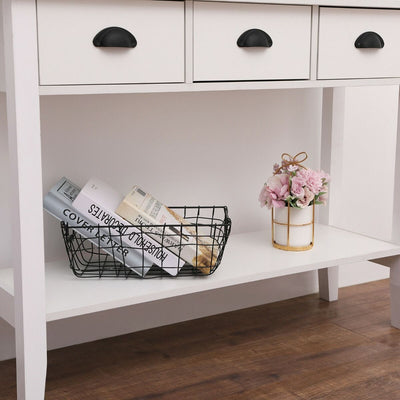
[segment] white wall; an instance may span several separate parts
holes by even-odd
[[[388,241],[392,240],[392,231],[394,203],[394,190],[397,135],[399,86],[384,86],[382,87],[357,87],[349,89],[338,89],[335,94],[340,102],[336,107],[336,113],[340,115],[339,121],[333,129],[332,138],[334,152],[331,164],[332,194],[330,201],[330,224],[349,230],[356,229],[360,233]]]
[[[4,49],[3,30],[3,24],[2,5],[2,1],[0,0],[0,91],[5,91],[5,75],[4,54]]]
[[[295,153],[306,150],[310,156],[308,167],[318,167],[320,158],[321,102],[321,89],[308,90],[125,95],[53,97],[43,97],[41,101],[42,113],[43,172],[44,187],[46,192],[63,174],[82,186],[90,176],[97,176],[112,184],[122,192],[127,192],[133,184],[139,184],[168,204],[227,204],[233,221],[233,233],[266,228],[267,210],[259,208],[257,197],[263,183],[271,172],[272,163],[279,160],[281,152]],[[317,292],[316,273],[312,272],[249,285],[232,287],[218,292],[209,292],[188,297],[153,303],[134,308],[125,308],[48,324],[48,340],[50,348],[58,347],[221,312]],[[344,268],[339,283],[343,286],[388,276],[385,267],[363,264]],[[46,259],[55,259],[65,255],[57,221],[45,214]],[[0,321],[0,360],[14,355],[13,330],[4,321]],[[1,240],[0,265],[8,265],[10,256]],[[0,162],[5,165],[6,159],[4,129],[1,136]],[[7,205],[0,203],[0,218],[7,218]],[[1,99],[1,111],[5,107],[3,95]]]
[[[11,220],[9,215],[10,199],[8,194],[9,182],[9,169],[8,148],[7,133],[5,128],[6,126],[6,115],[5,111],[6,107],[6,97],[4,93],[0,93],[0,220],[2,225],[0,237],[0,266],[9,266],[11,262],[11,256],[10,252],[11,244]]]
[[[320,128],[320,113],[314,115],[312,110],[320,108],[321,94],[319,90],[293,91],[289,97],[287,91],[194,93],[58,97],[43,97],[41,103],[42,109],[44,186],[46,190],[64,174],[81,186],[92,176],[97,176],[112,184],[124,194],[134,185],[138,184],[169,205],[194,204],[228,204],[233,223],[233,233],[265,228],[268,213],[258,207],[258,194],[265,180],[271,173],[273,162],[278,161],[283,152],[296,153],[305,149],[310,155],[309,166],[318,166],[320,154],[319,132]],[[59,239],[57,223],[46,215],[45,223],[48,259],[58,258],[63,249]]]

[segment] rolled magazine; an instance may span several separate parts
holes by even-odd
[[[133,250],[137,249],[140,255],[144,252],[148,260],[160,267],[171,275],[176,276],[185,262],[175,254],[145,233],[145,230],[140,227],[133,226],[126,220],[115,213],[115,211],[123,199],[123,196],[106,183],[96,178],[91,178],[81,190],[74,200],[72,204],[83,216],[93,223],[97,224],[110,226],[113,234],[121,234],[122,245],[126,248]]]
[[[63,177],[57,184],[52,187],[48,194],[44,195],[44,209],[50,214],[59,220],[73,226],[75,231],[82,236],[89,239],[94,245],[98,246],[99,241],[105,243],[103,251],[111,255],[118,261],[124,264],[138,275],[143,276],[146,274],[153,264],[153,260],[145,254],[144,258],[141,251],[137,251],[123,246],[118,235],[110,235],[108,229],[100,229],[100,237],[95,238],[97,233],[98,237],[97,226],[76,209],[72,204],[80,192],[80,188],[65,177]]]

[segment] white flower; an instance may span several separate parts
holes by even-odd
[[[292,164],[287,167],[288,172],[294,172],[298,170],[298,166],[296,165],[292,165]]]

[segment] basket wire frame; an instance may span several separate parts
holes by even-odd
[[[224,206],[183,206],[179,207],[169,207],[185,218],[189,224],[137,225],[127,224],[122,233],[118,226],[94,225],[85,230],[84,236],[82,226],[72,226],[61,221],[61,229],[71,269],[76,276],[82,278],[149,278],[199,275],[200,276],[209,275],[215,272],[221,262],[226,244],[231,230],[231,220],[228,215],[228,209]],[[164,251],[168,249],[179,257],[185,246],[195,247],[195,261],[200,253],[199,244],[210,254],[211,263],[207,266],[186,263],[180,268],[179,263],[175,266],[169,268],[176,269],[171,274],[165,271],[162,259],[159,265],[145,266],[145,249],[140,244],[147,240],[149,229],[159,228],[160,235],[151,234],[152,239],[156,238],[159,243],[172,242],[166,238],[173,239],[176,244],[160,244],[154,251]],[[141,265],[127,266],[125,259],[125,253],[132,250],[141,256],[142,260]],[[125,245],[124,237],[132,232],[132,228],[136,228],[139,233],[136,246]],[[183,243],[183,236],[191,236],[194,244]],[[187,227],[192,233],[188,235]],[[211,237],[211,241],[204,240]],[[132,270],[132,266],[138,273]]]

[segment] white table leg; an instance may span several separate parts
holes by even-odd
[[[344,102],[345,88],[324,88],[323,93],[321,151],[321,168],[329,172],[334,176],[340,177],[334,180],[335,185],[331,185],[328,206],[319,208],[319,222],[329,225],[334,225],[337,198],[340,193],[341,169],[341,149],[337,144],[341,142],[340,138],[340,134],[344,121],[344,116],[345,106]],[[319,288],[320,298],[329,301],[336,301],[338,298],[338,266],[318,270]]]
[[[393,327],[400,329],[400,256],[393,256],[379,259],[371,260],[376,263],[390,268],[390,287],[391,309],[391,323]]]
[[[390,276],[390,283],[391,305],[391,323],[393,327],[400,329],[400,261],[397,257],[397,263],[391,267]]]
[[[338,273],[339,267],[335,266],[318,270],[319,286],[319,290],[320,298],[327,301],[334,301],[338,300]]]
[[[9,145],[13,233],[13,250],[15,323],[17,369],[17,384],[18,400],[37,400],[44,399],[46,371],[46,325],[45,302],[44,261],[41,158],[40,121],[38,75],[37,38],[35,0],[3,0],[3,6],[7,103],[8,137]]]

